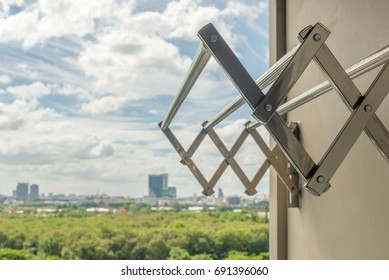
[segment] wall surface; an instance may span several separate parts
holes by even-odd
[[[270,258],[274,260],[277,259],[287,259],[287,206],[286,208],[287,193],[286,189],[282,182],[278,178],[276,172],[270,172],[270,190],[269,194],[270,204],[271,222],[269,228],[269,238]],[[271,0],[269,7],[270,35],[269,39],[271,47],[269,53],[269,63],[272,65],[284,55],[286,51],[286,5],[285,0]]]
[[[332,188],[320,197],[314,197],[304,190],[302,192],[302,209],[287,209],[287,258],[292,259],[389,259],[389,165],[363,132],[331,181]],[[298,41],[296,36],[304,27],[320,22],[332,32],[326,42],[328,46],[344,69],[389,44],[389,1],[381,0],[374,1],[358,0],[341,1],[337,0],[286,0],[286,47],[289,51]],[[304,146],[315,162],[319,161],[351,113],[334,90],[287,114],[288,120],[301,121],[301,140]],[[325,79],[313,61],[294,88],[288,98],[298,95]],[[354,81],[363,95],[379,70],[374,70]],[[388,95],[376,113],[387,128],[389,128],[389,98]]]

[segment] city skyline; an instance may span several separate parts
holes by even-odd
[[[199,0],[156,1],[146,0],[90,0],[81,2],[74,0],[48,1],[44,0],[12,1],[0,4],[0,148],[0,193],[10,193],[18,181],[34,181],[49,192],[80,193],[106,193],[139,197],[147,195],[147,175],[154,173],[169,173],[171,186],[177,186],[179,197],[201,192],[202,188],[186,167],[180,164],[180,159],[158,127],[178,89],[200,44],[196,34],[201,27],[212,21],[254,79],[264,73],[268,65],[268,1],[246,0],[225,1]],[[213,117],[239,94],[215,62],[211,61],[171,126],[184,146],[188,146],[201,128],[201,123]],[[235,113],[215,129],[227,146],[231,145],[247,120],[252,116],[247,105]],[[205,139],[194,159],[207,179],[224,159],[209,138]],[[236,158],[250,178],[264,158],[255,145],[243,145]],[[222,187],[225,194],[243,194],[245,188],[228,167],[217,187]],[[268,177],[258,186],[258,192],[268,192]]]
[[[10,193],[3,192],[0,186],[0,196],[13,197],[18,200],[18,189],[24,188],[22,197],[23,196],[20,200],[34,200],[42,197],[46,197],[52,195],[63,195],[70,196],[75,195],[80,196],[101,195],[118,196],[138,198],[167,198],[171,196],[170,198],[182,198],[189,197],[195,195],[203,196],[200,188],[200,192],[195,192],[189,195],[180,195],[178,187],[168,185],[168,173],[164,173],[160,174],[149,174],[149,182],[147,187],[147,194],[140,196],[132,196],[129,194],[115,194],[97,191],[89,193],[75,192],[62,192],[67,190],[65,189],[59,189],[55,192],[51,191],[47,191],[35,182],[30,184],[29,182],[17,182],[13,188],[12,187]],[[165,177],[166,183],[162,184],[166,187],[163,189],[161,189],[161,194],[157,195],[151,193],[151,188],[150,177],[161,177],[161,176]],[[212,196],[217,197],[223,197],[225,196],[223,188],[219,186],[214,188],[215,192]],[[227,196],[248,196],[242,192],[243,193],[228,193]],[[269,194],[266,192],[260,192],[253,197],[256,197]],[[164,191],[169,191],[168,194],[162,192]]]

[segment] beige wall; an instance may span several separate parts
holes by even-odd
[[[320,197],[314,197],[304,190],[302,192],[302,209],[287,209],[287,244],[286,250],[288,259],[389,259],[389,166],[367,136],[363,132],[331,181],[332,188]],[[379,49],[389,44],[389,1],[381,0],[372,1],[360,0],[286,0],[286,43],[288,51],[297,43],[296,34],[305,27],[321,21],[332,33],[326,43],[343,67],[346,68]],[[350,114],[336,92],[330,92],[288,114],[288,120],[301,121],[301,140],[304,146],[313,159],[318,162]],[[298,95],[324,79],[316,64],[312,63],[294,88],[289,98]],[[363,94],[378,71],[373,71],[354,81]],[[387,97],[376,114],[389,129],[389,97]]]
[[[270,172],[270,204],[271,222],[269,228],[269,237],[270,259],[287,259],[287,206],[286,208],[287,193],[286,189],[282,182],[277,180],[277,174],[274,172]],[[285,30],[286,26],[285,22],[286,18],[285,13],[286,11],[285,0],[272,0],[269,7],[270,33],[270,46],[272,46],[269,54],[270,64],[273,64],[285,54],[286,50],[286,45]]]

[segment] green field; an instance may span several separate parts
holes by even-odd
[[[104,260],[113,259],[146,259],[150,260],[163,259],[268,259],[268,224],[245,212],[235,213],[230,211],[193,213],[189,212],[156,212],[90,214],[79,210],[72,210],[56,215],[42,217],[33,212],[21,214],[0,212],[0,259],[84,259],[93,260],[100,259]]]

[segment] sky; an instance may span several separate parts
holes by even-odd
[[[19,181],[39,184],[41,192],[88,194],[102,193],[138,197],[148,194],[148,174],[169,173],[169,186],[177,186],[178,197],[201,193],[202,189],[188,169],[179,162],[180,158],[158,127],[158,123],[163,120],[188,70],[200,43],[196,32],[207,23],[213,23],[255,80],[268,68],[268,0],[178,0],[174,1],[136,0],[0,0],[0,194],[10,195]],[[172,123],[171,128],[183,145],[188,148],[205,120],[210,120],[239,94],[217,64],[211,59]],[[216,127],[216,131],[229,148],[235,141],[247,120],[251,120],[251,110],[245,105]],[[208,180],[223,159],[214,144],[207,137],[193,158]],[[251,179],[263,161],[263,154],[250,138],[235,157]],[[244,187],[229,167],[216,187],[221,187],[226,195],[243,195]],[[267,176],[258,187],[259,193],[267,193],[268,181]]]

